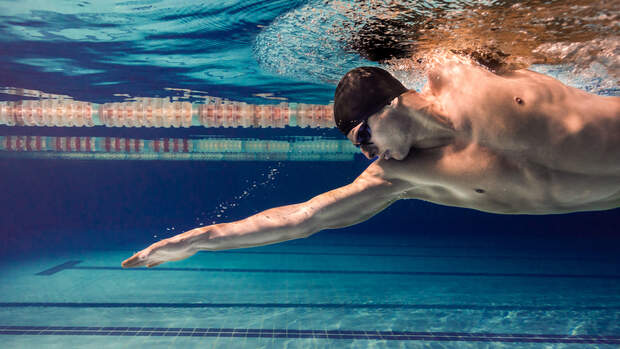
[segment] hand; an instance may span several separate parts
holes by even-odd
[[[145,266],[149,268],[154,267],[168,261],[175,261],[185,259],[195,254],[198,250],[191,246],[190,240],[188,234],[190,231],[155,243],[122,262],[122,267],[127,268],[138,267]]]

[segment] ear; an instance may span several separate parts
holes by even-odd
[[[392,110],[397,110],[403,107],[405,107],[404,96],[407,94],[411,93],[411,90],[410,90],[396,97],[391,100],[389,105]]]

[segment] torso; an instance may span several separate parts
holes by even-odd
[[[448,71],[435,80],[431,87],[441,105],[442,112],[452,120],[458,134],[452,144],[440,148],[415,150],[403,161],[380,160],[375,163],[388,174],[410,183],[410,188],[402,194],[402,198],[416,198],[446,205],[465,207],[496,213],[518,213],[539,214],[608,209],[620,207],[620,99],[593,95],[568,87],[549,77],[528,71],[518,71],[506,76],[498,76],[482,69],[469,67],[450,67],[461,71]]]

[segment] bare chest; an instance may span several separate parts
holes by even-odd
[[[494,213],[517,213],[540,214],[616,208],[620,203],[620,178],[616,177],[595,176],[556,170],[542,166],[518,153],[497,152],[482,146],[470,144],[462,147],[452,146],[431,150],[416,151],[403,163],[402,176],[411,183],[411,189],[405,193],[404,197],[420,199],[444,205],[466,207]]]

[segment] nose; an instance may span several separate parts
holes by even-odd
[[[376,155],[376,154],[374,150],[370,150],[362,148],[361,150],[364,155],[369,159],[373,159]]]

